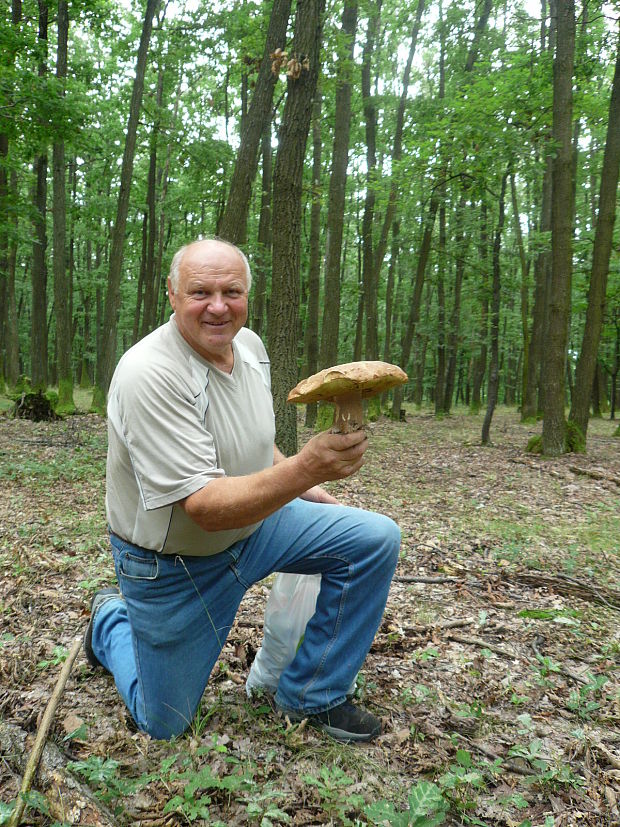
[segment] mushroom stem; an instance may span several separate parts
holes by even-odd
[[[331,400],[335,406],[335,411],[333,424],[331,430],[334,433],[341,433],[345,434],[354,431],[359,430],[363,428],[363,411],[362,396],[361,392],[335,397]]]

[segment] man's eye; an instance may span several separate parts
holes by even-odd
[[[240,290],[232,289],[227,291],[226,290],[226,295],[228,298],[235,299],[239,298],[242,296],[242,292]]]

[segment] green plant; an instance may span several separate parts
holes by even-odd
[[[584,720],[590,718],[591,714],[600,707],[600,703],[592,698],[600,696],[602,688],[607,682],[608,678],[603,675],[594,676],[588,675],[589,682],[577,690],[573,690],[570,694],[567,704],[567,708],[576,713],[580,719]]]
[[[53,653],[51,659],[43,660],[37,663],[37,669],[43,670],[49,667],[58,665],[66,660],[68,653],[66,647],[58,645],[54,647]]]
[[[338,823],[344,825],[351,825],[354,823],[345,815],[352,810],[361,806],[365,802],[362,796],[348,792],[348,788],[354,783],[354,779],[345,774],[343,770],[336,766],[329,768],[323,765],[318,777],[310,774],[303,775],[303,780],[307,783],[316,788],[321,799],[321,803],[325,811],[331,816],[338,816]]]
[[[224,759],[224,765],[232,766],[233,772],[220,774],[208,763],[198,767],[193,766],[189,757],[183,762],[190,765],[181,772],[169,772],[167,781],[181,785],[180,791],[169,800],[163,810],[164,814],[173,812],[182,815],[187,821],[192,822],[198,819],[209,820],[209,807],[215,796],[223,794],[227,799],[246,791],[255,790],[257,785],[253,777],[254,771],[250,765],[242,766],[238,758],[228,754],[228,749],[225,745],[218,743],[218,736],[214,735],[211,743],[198,748],[194,755],[199,759],[214,752],[220,754]]]
[[[485,774],[490,770],[492,774],[496,774],[502,759],[497,759],[492,765],[487,762],[474,763],[470,752],[459,748],[456,753],[456,763],[451,764],[447,772],[439,777],[438,784],[448,798],[460,811],[472,809],[475,804],[474,797],[475,792],[486,788]]]
[[[70,771],[80,773],[94,790],[96,795],[107,804],[120,797],[131,794],[140,786],[141,780],[128,779],[120,777],[119,768],[119,762],[110,758],[103,759],[99,756],[91,755],[85,761],[69,762],[67,766]]]
[[[553,661],[550,657],[541,655],[537,652],[536,656],[537,664],[533,665],[537,673],[536,679],[538,684],[545,686],[551,686],[553,682],[549,679],[551,674],[556,674],[561,672],[561,667]]]
[[[379,825],[389,824],[395,827],[437,827],[445,822],[449,808],[449,803],[445,800],[437,784],[421,781],[410,789],[408,797],[408,810],[398,811],[392,802],[382,800],[369,805],[364,808],[364,813],[370,820],[372,824]]]
[[[251,796],[247,803],[246,808],[247,815],[249,820],[258,822],[261,827],[272,827],[274,818],[277,822],[289,823],[292,818],[275,803],[274,799],[279,798],[285,798],[286,794],[280,791],[274,790],[272,783],[267,783],[261,789]]]
[[[513,745],[507,754],[512,757],[520,757],[526,760],[532,768],[538,771],[528,782],[555,790],[562,786],[582,786],[585,782],[580,776],[576,776],[569,766],[558,761],[553,762],[541,756],[542,743],[540,739],[534,739],[527,745]]]

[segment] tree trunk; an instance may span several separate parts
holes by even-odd
[[[278,206],[279,221],[273,227],[272,282],[269,318],[268,343],[272,366],[272,382],[276,420],[276,442],[286,456],[297,451],[296,414],[294,407],[286,404],[286,396],[298,380],[297,361],[297,340],[298,326],[302,187],[305,152],[318,76],[324,0],[298,0],[292,52],[295,62],[289,70],[286,101],[280,129],[277,155],[274,170],[274,201]]]
[[[59,395],[58,408],[60,412],[69,413],[75,410],[73,395],[71,314],[70,288],[68,275],[66,249],[66,176],[64,139],[55,138],[53,146],[53,260],[55,315],[56,319],[56,358],[58,391]],[[67,0],[58,0],[58,36],[56,76],[62,89],[67,73],[67,60],[69,17]],[[64,89],[59,93],[64,97]]]
[[[437,271],[437,361],[434,400],[435,415],[440,417],[443,413],[443,406],[445,393],[446,371],[446,314],[445,291],[446,259],[446,245],[447,237],[445,196],[439,209],[439,233]]]
[[[256,84],[247,115],[244,119],[238,150],[225,209],[219,223],[219,236],[238,245],[245,245],[247,234],[247,221],[251,197],[252,186],[255,178],[258,162],[258,152],[265,121],[271,120],[271,113],[274,89],[279,75],[280,64],[272,70],[273,59],[271,55],[279,48],[285,50],[287,29],[290,14],[291,0],[274,0],[267,33],[263,55],[259,70]]]
[[[327,235],[324,286],[324,309],[321,333],[319,364],[322,369],[338,363],[338,353],[340,314],[340,295],[342,248],[350,132],[352,86],[351,77],[358,11],[357,0],[345,0],[340,33],[346,40],[346,46],[339,57],[336,82],[335,109],[337,116],[335,121],[328,200]]]
[[[307,289],[308,293],[305,330],[305,378],[317,372],[318,366],[318,337],[319,315],[320,273],[321,198],[322,194],[321,175],[322,169],[321,110],[322,98],[320,88],[317,87],[314,104],[312,125],[313,143],[313,160],[310,227],[310,254]],[[306,406],[306,427],[314,427],[317,409],[315,404]]]
[[[455,383],[460,331],[460,320],[461,296],[465,262],[466,245],[464,229],[465,195],[462,194],[457,207],[455,235],[455,245],[456,255],[453,303],[448,336],[446,380],[442,405],[443,412],[447,414],[450,412]]]
[[[9,241],[7,263],[7,317],[6,340],[6,352],[5,377],[11,387],[18,382],[20,370],[19,332],[18,319],[18,313],[15,288],[17,249],[18,227],[18,215],[16,209],[11,219],[10,224],[12,231]],[[12,170],[10,178],[10,189],[13,202],[17,204],[18,196],[17,173]]]
[[[586,319],[581,349],[576,368],[575,386],[569,419],[578,426],[585,438],[587,433],[589,406],[589,393],[592,387],[596,366],[596,361],[602,328],[616,209],[616,198],[620,165],[620,46],[615,66],[609,110],[609,115],[599,194],[598,214],[596,225]]]
[[[376,48],[382,0],[378,0],[370,7],[367,36],[363,52],[361,80],[366,142],[366,189],[362,227],[362,280],[364,299],[365,327],[365,341],[364,350],[365,358],[373,360],[378,358],[377,301],[377,292],[375,281],[373,235],[374,214],[376,198],[377,172],[376,141],[377,119],[376,108],[371,87],[371,78],[372,58]]]
[[[482,429],[481,441],[483,445],[488,445],[490,440],[490,427],[494,411],[497,404],[499,384],[499,334],[500,312],[501,280],[500,262],[501,240],[505,217],[505,197],[508,174],[508,170],[503,176],[502,181],[499,205],[499,214],[493,249],[493,264],[491,311],[491,355],[489,371],[487,398],[487,407]]]
[[[528,371],[529,345],[529,327],[528,323],[529,311],[528,305],[529,289],[528,281],[529,269],[529,264],[527,260],[520,223],[515,176],[513,172],[510,177],[511,189],[511,197],[515,234],[519,256],[521,272],[520,306],[523,350],[522,377],[521,377],[522,399],[525,395]]]
[[[482,273],[481,272],[480,301],[481,312],[478,330],[478,344],[479,350],[474,359],[472,375],[472,389],[470,405],[472,412],[478,413],[481,406],[482,387],[486,371],[488,326],[489,291],[488,254],[487,209],[485,202],[481,203],[480,235],[479,250]]]
[[[46,218],[47,200],[47,172],[48,164],[47,149],[43,148],[35,158],[33,166],[35,182],[34,189],[34,233],[32,267],[32,315],[31,338],[31,383],[34,390],[45,390],[48,379],[47,304],[47,267],[46,262],[47,240]],[[47,71],[48,8],[46,0],[38,0],[39,16],[38,38],[42,56],[38,71],[39,77],[44,77]]]
[[[132,180],[137,131],[143,93],[146,66],[153,19],[160,0],[147,0],[146,9],[136,63],[136,72],[134,80],[121,169],[120,186],[116,217],[112,235],[107,288],[104,313],[102,351],[97,363],[96,383],[93,398],[93,408],[103,412],[108,389],[116,362],[118,316],[120,308],[120,292],[121,276],[124,253],[124,241]]]
[[[572,236],[574,208],[572,124],[573,95],[572,91],[575,43],[575,13],[574,0],[557,0],[557,41],[553,85],[553,131],[556,153],[553,163],[552,223],[552,271],[548,325],[543,358],[542,373],[545,390],[544,395],[542,446],[544,455],[557,456],[566,451],[565,379],[572,270]]]
[[[158,305],[157,284],[157,277],[155,265],[156,257],[156,244],[158,237],[158,228],[156,202],[157,176],[157,155],[160,126],[160,116],[163,100],[164,68],[160,65],[158,75],[156,98],[156,112],[152,126],[149,144],[149,166],[147,180],[147,230],[146,259],[144,271],[144,305],[141,330],[141,337],[145,336],[156,326]]]
[[[272,150],[271,141],[272,129],[270,120],[266,120],[263,128],[262,145],[262,177],[261,202],[257,243],[257,249],[255,269],[256,279],[253,289],[252,316],[252,328],[260,337],[262,334],[266,303],[267,277],[270,267],[272,236],[272,207]]]

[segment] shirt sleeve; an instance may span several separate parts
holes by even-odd
[[[217,456],[212,435],[205,429],[199,404],[200,388],[184,381],[164,368],[158,369],[153,365],[137,370],[135,365],[129,362],[119,374],[115,388],[117,417],[122,439],[126,446],[145,510],[150,510],[169,505],[192,494],[216,478],[224,476],[224,470],[218,467]]]

